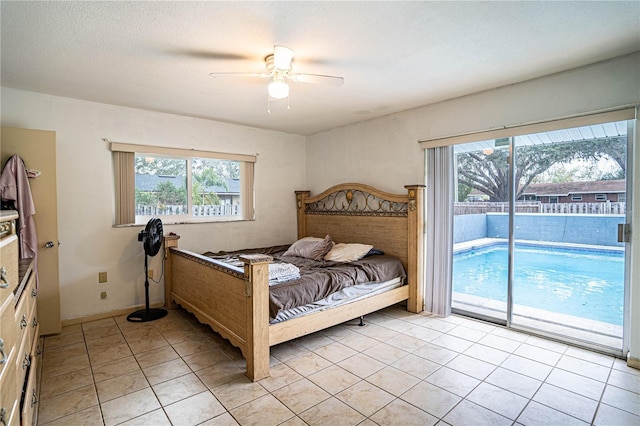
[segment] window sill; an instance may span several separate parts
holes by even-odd
[[[224,219],[212,220],[207,218],[199,219],[195,218],[191,219],[183,219],[183,218],[175,220],[166,220],[163,218],[159,218],[162,220],[163,226],[172,225],[188,225],[201,224],[224,223],[253,222],[256,220],[254,219]],[[146,221],[143,223],[121,224],[111,226],[114,228],[145,227],[147,223]]]

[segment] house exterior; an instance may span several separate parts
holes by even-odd
[[[518,201],[538,201],[541,203],[574,203],[578,202],[582,203],[609,202],[626,202],[626,184],[625,180],[609,180],[605,181],[573,182],[530,184],[522,194]]]
[[[545,204],[566,203],[584,203],[613,202],[626,202],[626,180],[607,180],[605,181],[569,182],[550,183],[530,184],[517,201],[531,201]],[[489,197],[485,194],[475,189],[469,193],[466,201],[473,202],[478,202],[487,201]]]

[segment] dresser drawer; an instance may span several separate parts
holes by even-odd
[[[16,340],[15,308],[15,307],[12,299],[5,301],[5,305],[1,307],[0,316],[0,337],[2,340],[2,351],[6,357],[9,357],[12,352],[15,352]],[[6,368],[9,363],[5,361],[3,364],[0,364],[0,370]],[[0,359],[2,359],[2,355],[0,353]]]
[[[16,352],[16,357],[13,366],[16,372],[16,382],[14,383],[15,389],[18,395],[21,395],[31,362],[30,352],[32,347],[28,343],[29,339],[25,338],[22,340],[18,350]]]
[[[0,306],[3,305],[6,300],[14,296],[14,292],[17,288],[19,284],[18,251],[18,239],[16,235],[11,235],[0,239],[0,271],[2,278],[0,281]]]
[[[15,341],[15,346],[18,347],[23,346],[23,343],[26,344],[26,351],[30,351],[31,341],[31,329],[29,315],[30,314],[28,297],[21,297],[15,310],[14,319]]]
[[[19,424],[20,420],[19,403],[21,394],[17,392],[16,383],[16,372],[15,368],[11,368],[15,363],[15,350],[10,355],[5,364],[5,368],[0,373],[0,424],[13,425]]]
[[[37,293],[35,279],[36,274],[32,272],[30,275],[29,280],[27,284],[24,297],[26,297],[28,300],[29,309],[37,304]]]
[[[35,339],[33,342],[30,353],[30,358],[31,362],[26,385],[24,391],[24,398],[22,402],[21,413],[21,424],[25,426],[32,425],[37,415],[38,404],[39,400],[38,390],[37,386],[38,382],[38,373],[40,366],[39,339]],[[37,325],[34,330],[36,334],[40,329]]]
[[[30,345],[33,346],[36,344],[39,336],[39,323],[37,319],[37,305],[33,304],[31,307],[31,311],[29,317],[29,323],[28,321],[30,331],[28,332]]]

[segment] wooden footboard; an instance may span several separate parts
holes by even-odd
[[[329,233],[335,242],[352,242],[367,243],[401,259],[407,272],[407,286],[324,311],[292,319],[269,326],[269,302],[268,265],[272,259],[264,255],[241,256],[245,268],[237,268],[204,256],[177,248],[179,236],[165,236],[165,305],[172,309],[176,303],[193,313],[201,322],[209,325],[241,350],[247,361],[247,376],[252,380],[259,380],[269,376],[269,347],[302,336],[336,325],[406,300],[408,311],[422,312],[424,300],[423,239],[423,215],[422,210],[424,186],[419,185],[407,186],[407,194],[389,194],[361,184],[344,184],[333,187],[314,197],[309,197],[309,191],[296,191],[296,205],[298,212],[298,238],[309,236],[323,237]]]
[[[195,315],[201,323],[207,324],[241,350],[247,362],[247,376],[254,381],[269,376],[269,360],[268,265],[272,260],[270,256],[256,255],[241,256],[245,268],[237,268],[192,252],[177,248],[177,238],[166,237],[165,242],[166,254],[165,287],[167,307],[171,308],[176,303]]]

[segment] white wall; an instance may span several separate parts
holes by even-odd
[[[417,141],[438,138],[522,124],[556,119],[623,106],[640,104],[640,52],[611,60],[521,83],[442,102],[368,121],[316,134],[307,138],[307,180],[310,191],[317,191],[337,183],[347,181],[359,181],[393,192],[403,191],[403,184],[424,183],[424,156]],[[640,360],[640,271],[640,232],[635,232],[634,240],[632,283],[631,356]],[[633,229],[640,230],[640,184],[636,184],[634,199]],[[640,147],[636,142],[635,171],[640,167]]]
[[[546,121],[640,102],[640,52],[608,61],[521,83],[450,100],[315,134],[307,138],[307,180],[310,190],[317,191],[339,182],[362,181],[390,191],[402,190],[404,184],[424,182],[424,159],[418,141],[469,133],[540,121]]]
[[[255,167],[256,220],[247,222],[176,225],[165,225],[165,233],[174,232],[181,235],[180,246],[198,252],[289,243],[296,239],[295,190],[305,189],[305,137],[211,121],[58,97],[6,88],[1,88],[1,118],[4,126],[56,131],[57,142],[57,170],[61,312],[63,320],[76,318],[144,304],[144,254],[136,235],[143,227],[113,228],[114,196],[111,153],[102,138],[120,142],[200,149],[253,155],[259,154]],[[164,300],[163,282],[150,284],[151,303]],[[160,255],[150,259],[156,280],[161,270]],[[108,284],[97,284],[97,275],[101,271],[108,272]],[[102,301],[99,296],[102,290],[108,291],[108,298]]]

